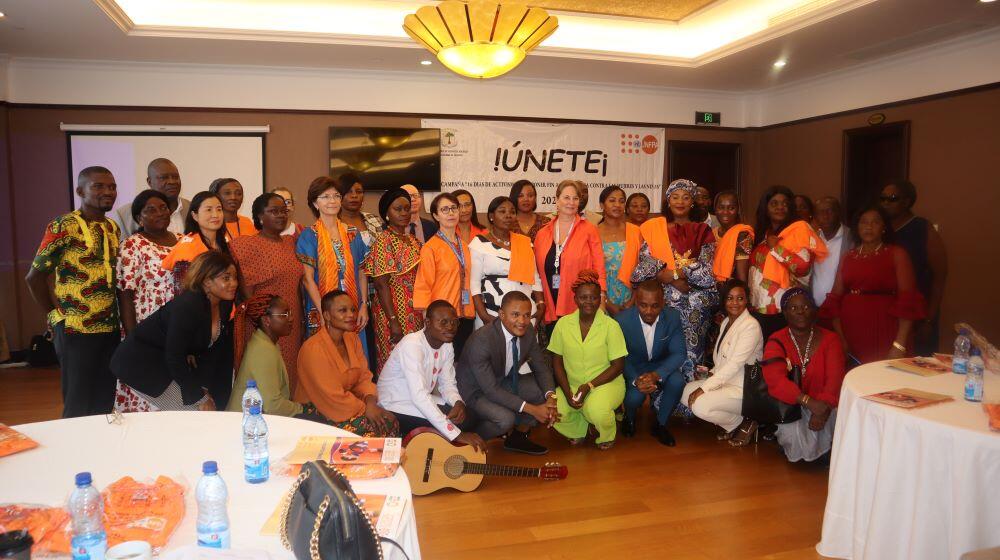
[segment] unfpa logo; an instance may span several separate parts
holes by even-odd
[[[652,135],[648,135],[642,136],[637,134],[621,133],[621,154],[637,154],[644,153],[650,155],[657,153],[659,145],[658,139]]]

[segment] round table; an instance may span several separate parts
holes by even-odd
[[[926,378],[889,367],[885,361],[858,367],[846,375],[840,397],[821,541],[815,549],[825,557],[886,560],[897,559],[958,559],[964,552],[1000,546],[1000,433],[991,432],[983,406],[963,400],[964,375],[946,373]],[[948,395],[955,400],[910,410],[884,405],[860,397],[903,387]],[[1000,402],[1000,376],[987,372],[984,392],[987,402]]]
[[[260,529],[290,488],[294,478],[274,475],[264,484],[248,484],[243,477],[241,426],[242,414],[237,412],[157,412],[122,415],[121,424],[109,423],[104,415],[20,425],[14,428],[40,443],[37,448],[0,459],[0,503],[64,504],[73,488],[74,473],[90,471],[99,490],[126,475],[141,481],[154,479],[158,475],[168,476],[186,486],[184,519],[175,530],[164,552],[197,542],[195,529],[197,510],[194,493],[204,460],[215,460],[228,487],[232,548],[264,550],[273,558],[292,559],[294,555],[282,546],[278,536],[260,536]],[[410,560],[418,560],[420,555],[409,483],[401,469],[387,479],[351,481],[356,493],[404,495],[408,500],[394,539],[404,548]],[[349,432],[315,422],[267,415],[270,459],[274,464],[292,450],[301,436],[312,435],[354,437]],[[404,558],[396,546],[384,545],[385,558]]]

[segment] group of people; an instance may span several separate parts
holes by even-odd
[[[652,432],[664,446],[677,443],[667,426],[671,415],[696,416],[722,427],[720,437],[737,446],[749,444],[762,426],[741,414],[744,367],[761,361],[771,396],[804,409],[801,421],[777,427],[774,434],[791,460],[814,460],[829,450],[840,385],[848,365],[913,354],[915,338],[934,331],[945,270],[943,246],[934,226],[911,213],[917,191],[906,180],[891,184],[846,227],[836,198],[812,201],[778,185],[765,191],[753,225],[743,223],[739,197],[733,190],[716,193],[683,178],[663,188],[660,216],[652,217],[649,197],[612,186],[599,192],[600,213],[588,211],[588,186],[568,179],[556,187],[554,214],[538,213],[536,186],[523,179],[487,206],[483,223],[472,194],[463,190],[438,193],[429,206],[432,221],[422,217],[423,195],[412,184],[388,190],[379,199],[377,216],[363,211],[364,187],[358,176],[318,177],[308,186],[306,203],[316,222],[302,227],[289,219],[297,201],[283,188],[255,197],[250,217],[239,215],[245,193],[238,179],[220,178],[188,200],[181,197],[180,171],[163,157],[148,164],[148,188],[117,210],[115,177],[102,166],[81,170],[76,187],[80,208],[49,223],[27,280],[32,295],[47,312],[61,366],[65,417],[119,411],[240,410],[243,388],[253,380],[263,396],[263,412],[320,421],[364,435],[404,435],[416,427],[432,427],[450,440],[481,447],[489,438],[504,437],[504,449],[534,454],[547,452],[527,436],[533,427],[551,427],[577,446],[592,436],[598,449],[612,448],[618,435],[634,436],[639,408],[649,399]],[[802,384],[789,381],[789,367],[802,368]]]

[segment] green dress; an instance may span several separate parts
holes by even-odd
[[[610,366],[612,361],[626,356],[628,352],[624,336],[618,323],[602,311],[598,311],[585,341],[581,338],[579,309],[557,321],[547,349],[562,357],[571,390],[575,394],[579,386],[588,383]],[[567,397],[559,387],[556,391],[558,411],[562,419],[554,425],[555,429],[568,438],[574,439],[587,436],[588,425],[594,425],[599,434],[597,444],[615,440],[616,428],[615,410],[623,403],[625,392],[624,376],[620,375],[611,381],[597,387],[588,393],[581,408],[575,409],[569,405]]]
[[[266,414],[285,416],[294,416],[303,413],[303,406],[290,400],[290,391],[287,371],[279,347],[265,334],[257,328],[253,333],[246,347],[226,410],[231,411],[242,411],[242,396],[248,380],[255,380],[262,397],[262,412]]]

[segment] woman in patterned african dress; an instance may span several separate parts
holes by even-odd
[[[387,226],[375,238],[366,259],[362,264],[364,271],[374,282],[376,295],[373,305],[373,322],[376,345],[377,371],[381,370],[395,345],[403,336],[423,328],[423,316],[413,310],[413,291],[420,254],[420,242],[406,231],[411,219],[409,193],[401,188],[395,188],[384,193],[379,202],[379,214]]]

